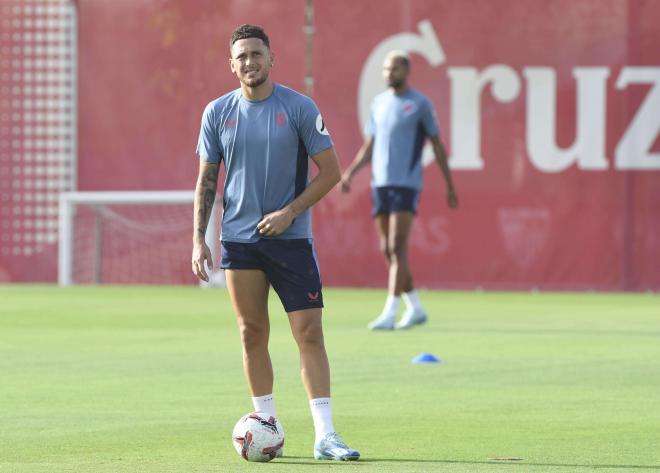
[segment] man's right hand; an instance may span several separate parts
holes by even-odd
[[[454,209],[458,208],[458,198],[454,190],[452,189],[448,190],[447,199],[449,208]]]
[[[192,272],[200,279],[208,283],[209,278],[204,265],[205,261],[210,271],[213,269],[213,263],[210,249],[204,241],[200,243],[194,243],[192,255]]]

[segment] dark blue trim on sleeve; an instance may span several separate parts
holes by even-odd
[[[420,121],[417,126],[413,149],[409,171],[415,168],[415,167],[421,159],[422,152],[425,141],[427,134],[424,127]]]
[[[295,186],[294,199],[304,192],[307,185],[308,173],[308,164],[309,156],[303,140],[299,138],[298,149],[296,167]]]

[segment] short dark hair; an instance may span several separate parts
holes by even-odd
[[[256,38],[261,39],[266,47],[270,49],[269,39],[263,28],[260,27],[260,26],[248,24],[244,24],[237,27],[233,32],[231,36],[230,49],[236,41],[249,38]]]
[[[408,55],[405,51],[399,50],[393,50],[388,53],[387,58],[393,59],[399,61],[406,69],[410,69],[410,61]]]

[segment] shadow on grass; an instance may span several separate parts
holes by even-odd
[[[355,461],[324,461],[314,460],[309,457],[292,456],[286,455],[286,456],[272,461],[271,464],[277,464],[304,465],[315,465],[317,466],[321,464],[334,465],[354,465],[362,463],[366,463],[361,460]],[[397,460],[389,460],[392,461],[399,461]]]
[[[448,460],[444,459],[432,460],[427,459],[381,458],[365,458],[359,460],[359,462],[370,463],[374,463],[381,462],[386,463],[390,462],[425,463],[450,464],[481,464],[496,465],[500,464],[510,466],[510,465],[523,467],[526,466],[535,466],[565,468],[574,468],[611,469],[645,469],[660,470],[660,465],[625,465],[603,464],[592,464],[548,463],[536,463],[521,461],[499,461],[495,460],[489,461]]]
[[[273,464],[295,464],[300,465],[304,464],[313,465],[325,464],[332,465],[356,465],[370,463],[432,463],[440,465],[443,464],[474,464],[518,466],[522,468],[528,466],[552,467],[561,468],[581,468],[604,469],[643,469],[660,470],[660,465],[635,465],[593,464],[548,463],[536,463],[521,461],[509,461],[505,460],[501,461],[496,460],[488,461],[451,460],[447,459],[417,459],[395,458],[362,458],[357,461],[349,461],[345,462],[333,461],[323,461],[311,460],[310,457],[294,456],[287,456],[273,461]]]

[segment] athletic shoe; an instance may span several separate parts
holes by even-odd
[[[423,310],[407,309],[404,314],[402,318],[395,326],[396,329],[408,329],[416,325],[424,324],[428,318],[426,314]]]
[[[395,322],[396,316],[392,314],[384,313],[367,325],[370,330],[393,330]]]
[[[314,458],[317,460],[327,460],[350,461],[358,460],[360,456],[360,452],[349,448],[344,442],[343,443],[335,431],[327,434],[324,438],[317,443],[314,448]]]

